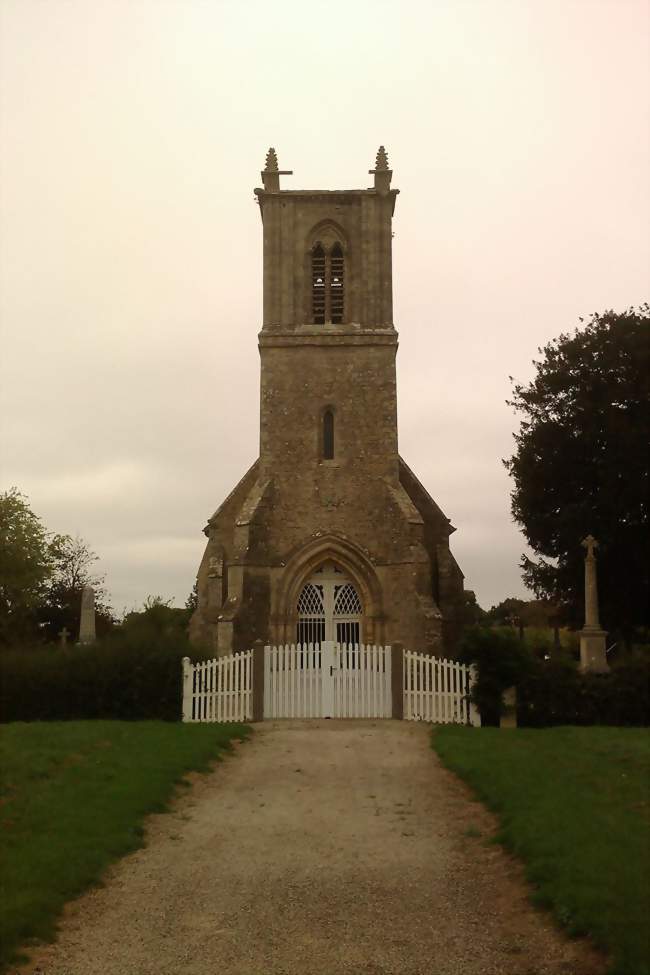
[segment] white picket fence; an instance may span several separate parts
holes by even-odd
[[[454,723],[480,726],[480,716],[476,708],[470,703],[468,696],[474,679],[473,668],[455,661],[437,658],[409,651],[404,651],[404,720],[420,720],[438,723]]]
[[[324,640],[322,644],[267,646],[265,652],[264,718],[336,718],[391,717],[391,648],[366,645],[349,646]]]
[[[388,718],[392,717],[391,646],[349,645],[325,641],[321,644],[264,646],[264,718]],[[404,650],[403,665],[403,715],[406,720],[480,725],[480,715],[468,699],[474,677],[473,668],[457,662]],[[194,664],[186,657],[183,661],[183,722],[231,722],[253,720],[253,649],[242,653]]]
[[[253,650],[194,664],[186,657],[183,661],[183,722],[235,722],[251,720],[253,716],[252,687]]]

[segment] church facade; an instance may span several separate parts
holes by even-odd
[[[458,641],[463,604],[463,576],[449,549],[449,536],[455,529],[398,453],[395,361],[398,343],[392,308],[392,220],[397,196],[385,151],[380,146],[370,189],[333,191],[282,190],[275,150],[268,152],[261,189],[255,189],[263,224],[263,324],[259,336],[261,384],[259,457],[203,529],[209,540],[198,573],[198,605],[190,625],[191,639],[210,645],[220,657],[250,647],[255,639],[274,644],[332,641],[386,645],[399,640],[406,648],[451,657]]]

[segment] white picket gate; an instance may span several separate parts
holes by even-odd
[[[454,723],[480,726],[480,716],[468,697],[474,678],[473,668],[455,661],[438,658],[405,650],[404,655],[404,720],[422,720],[437,723]]]
[[[264,718],[339,718],[391,718],[391,648],[366,645],[349,646],[324,640],[321,644],[265,646]]]
[[[252,683],[253,650],[194,664],[186,657],[183,661],[183,722],[235,722],[251,720],[253,716]]]

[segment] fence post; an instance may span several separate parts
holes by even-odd
[[[392,707],[392,719],[403,720],[404,710],[404,657],[403,644],[400,642],[393,642],[391,649],[391,685]]]
[[[512,686],[504,690],[503,695],[503,701],[502,712],[500,718],[500,728],[517,728],[517,694],[516,687]]]
[[[192,666],[189,657],[182,658],[182,722],[188,722],[192,720]]]
[[[253,697],[252,720],[255,722],[264,720],[264,688],[265,668],[264,663],[265,649],[263,641],[256,640],[253,645],[252,691]]]
[[[469,706],[469,713],[470,725],[476,727],[481,727],[481,716],[475,704],[470,699]],[[475,665],[471,664],[469,668],[469,686],[468,690],[470,693],[477,679],[477,671]]]

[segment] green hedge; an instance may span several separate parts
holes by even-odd
[[[505,689],[514,686],[517,690],[517,717],[519,725],[533,727],[560,725],[597,725],[640,726],[650,724],[650,654],[641,650],[613,666],[608,674],[582,674],[569,654],[563,653],[545,660],[511,632],[474,626],[465,633],[461,647],[460,659],[477,667],[477,678],[472,697],[481,714],[483,725],[497,725],[503,710],[502,694]]]
[[[616,664],[608,674],[581,674],[572,661],[539,661],[520,682],[517,689],[518,703],[518,723],[523,726],[536,727],[559,725],[590,725],[641,726],[650,724],[650,659],[638,657]]]
[[[146,719],[179,720],[181,715],[182,673],[182,658],[203,659],[209,654],[198,654],[183,634],[165,633],[148,636],[141,632],[118,633],[92,645],[63,648],[52,646],[39,649],[6,651],[0,654],[0,720],[4,722],[19,721],[105,719],[139,720]]]

